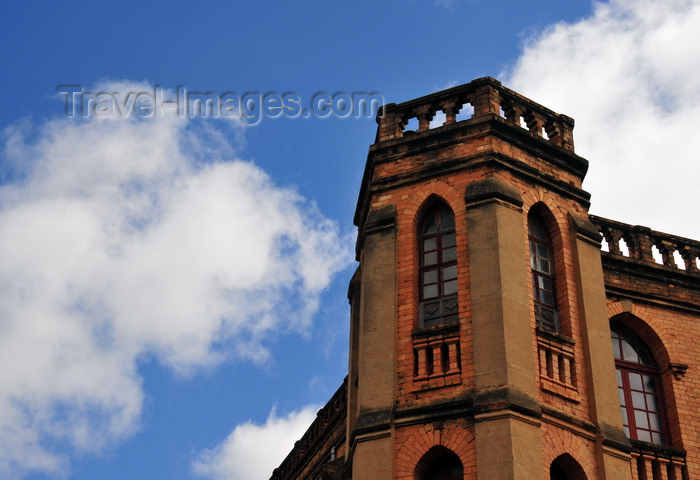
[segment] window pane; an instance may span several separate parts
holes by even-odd
[[[623,425],[627,426],[629,423],[627,413],[627,409],[623,407],[621,407],[621,413],[623,421]]]
[[[550,267],[550,263],[546,259],[540,258],[538,264],[538,269],[542,272],[547,274],[551,274]]]
[[[656,391],[656,382],[654,377],[649,375],[644,375],[644,386],[646,391],[651,393],[655,393]]]
[[[617,382],[618,387],[622,387],[623,383],[622,382],[622,374],[620,370],[616,368],[616,372]]]
[[[644,400],[644,394],[641,392],[632,391],[631,394],[632,399],[632,403],[635,408],[639,408],[646,409],[645,401]]]
[[[655,364],[654,360],[650,357],[644,349],[638,348],[637,349],[637,353],[639,356],[639,362],[645,365],[650,365],[654,366]]]
[[[450,247],[452,248],[447,248],[443,250],[443,260],[444,262],[448,262],[456,259],[456,247]]]
[[[658,399],[656,395],[650,394],[647,393],[646,395],[647,409],[652,412],[658,412],[660,411],[658,403]]]
[[[545,291],[550,292],[552,291],[552,284],[549,278],[544,277],[541,276],[538,278],[539,288]]]
[[[548,237],[546,230],[540,221],[535,217],[530,219],[530,233],[534,236],[540,239],[546,240]]]
[[[432,215],[431,216],[426,223],[424,227],[423,232],[424,234],[437,232],[436,231],[435,217],[436,216]]]
[[[540,295],[540,299],[541,303],[542,303],[549,306],[554,306],[554,302],[552,294],[541,290]]]
[[[444,295],[447,295],[452,294],[457,292],[457,280],[455,279],[444,283]]]
[[[637,430],[637,439],[643,441],[651,442],[651,436],[649,431],[645,430]]]
[[[612,343],[613,348],[614,352],[614,358],[617,359],[621,359],[621,354],[619,342],[616,338],[613,338]]]
[[[457,268],[456,264],[451,266],[443,268],[443,280],[449,280],[453,279],[457,277]]]
[[[425,271],[423,274],[423,280],[424,284],[432,284],[437,283],[437,271],[435,270],[431,270],[429,271]]]
[[[657,431],[661,431],[662,429],[661,420],[660,415],[652,413],[650,414],[649,415],[649,420],[651,429]]]
[[[634,390],[642,390],[642,380],[641,375],[636,373],[630,372],[629,375],[630,387]]]
[[[623,354],[623,359],[632,362],[639,363],[639,359],[636,351],[630,343],[624,338],[622,342]]]
[[[454,220],[452,216],[449,212],[442,212],[442,231],[454,229]]]
[[[664,442],[663,437],[660,433],[654,432],[652,432],[652,442],[658,444],[663,444]]]
[[[619,388],[618,389],[620,405],[623,406],[625,406],[625,398],[623,389]]]
[[[433,265],[437,263],[437,253],[435,252],[431,252],[429,253],[425,253],[423,257],[423,261],[424,265]]]
[[[644,411],[636,410],[634,411],[635,421],[637,428],[648,429],[649,427],[647,416],[646,412]]]
[[[456,245],[456,235],[453,233],[449,234],[447,234],[443,236],[442,237],[442,248],[454,246]]]
[[[437,297],[438,291],[437,285],[428,285],[423,287],[423,297],[426,298],[432,298]]]
[[[432,238],[428,238],[423,241],[423,248],[425,252],[430,251],[432,251],[436,249],[436,241],[435,237],[430,237]]]

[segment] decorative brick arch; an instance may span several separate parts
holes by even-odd
[[[528,189],[521,192],[523,203],[522,207],[525,217],[535,204],[541,204],[549,210],[553,215],[557,208],[558,203],[546,192],[538,189]]]
[[[562,209],[555,205],[544,195],[537,195],[545,198],[533,202],[523,207],[523,219],[525,232],[527,232],[529,214],[533,212],[540,216],[544,221],[551,235],[554,246],[559,252],[567,250],[563,247],[569,243],[567,232],[568,220],[567,214]],[[536,196],[534,194],[530,194],[531,198]],[[565,261],[562,257],[561,261]]]
[[[476,452],[473,432],[461,424],[447,422],[437,426],[431,424],[420,426],[410,435],[404,438],[395,458],[395,468],[397,480],[415,480],[416,468],[427,453],[435,447],[442,447],[459,458],[464,468],[464,478],[471,478],[476,474]]]
[[[597,467],[594,441],[580,437],[567,430],[548,425],[543,425],[543,456],[544,466],[547,473],[556,459],[565,455],[569,456],[581,467],[587,478],[596,478]]]
[[[568,218],[569,211],[547,193],[539,190],[532,189],[523,193],[523,220],[525,231],[527,231],[528,216],[533,210],[539,214],[545,221],[549,230],[556,248],[560,251],[566,251],[565,245],[569,245],[570,241],[568,233],[569,217]]]
[[[644,309],[633,306],[631,311],[626,311],[620,302],[614,302],[610,307],[619,307],[623,310],[617,313],[611,313],[619,308],[609,308],[611,315],[610,322],[619,322],[627,327],[640,337],[651,350],[657,363],[662,370],[671,362],[669,354],[664,341],[657,332],[648,322],[643,319],[643,315],[646,313]]]
[[[404,205],[397,213],[397,221],[399,229],[403,230],[406,226],[411,225],[411,233],[415,236],[422,214],[433,204],[433,201],[441,201],[447,205],[453,212],[459,229],[460,222],[465,221],[464,210],[465,212],[464,203],[462,197],[455,188],[444,182],[436,179],[435,181],[424,184],[417,190],[413,192]]]
[[[425,480],[431,472],[431,469],[441,469],[441,477],[446,474],[450,475],[451,480],[463,480],[463,464],[457,455],[450,450],[442,446],[436,446],[427,451],[415,467],[414,476],[414,480]],[[461,467],[461,474],[451,470],[455,467]],[[434,478],[431,474],[430,479]]]

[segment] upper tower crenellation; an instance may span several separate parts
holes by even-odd
[[[574,120],[570,117],[557,113],[505,87],[497,80],[490,77],[483,77],[469,83],[431,94],[399,104],[390,103],[384,106],[377,118],[379,126],[376,139],[377,143],[399,138],[418,132],[423,132],[431,129],[431,124],[437,111],[442,111],[446,117],[442,127],[458,123],[458,115],[465,104],[470,104],[473,110],[472,118],[488,115],[495,115],[503,118],[506,123],[523,127],[535,136],[547,140],[553,144],[574,152],[573,132]],[[418,119],[418,130],[405,130],[411,118]]]

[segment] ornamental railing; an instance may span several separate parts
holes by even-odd
[[[313,456],[317,447],[317,442],[340,424],[345,416],[347,409],[347,393],[348,379],[346,377],[343,383],[326,405],[317,413],[317,417],[299,441],[296,442],[293,449],[287,456],[280,466],[274,470],[270,480],[284,480],[292,478],[294,473],[299,467],[307,461],[309,456]]]
[[[615,256],[626,257],[651,264],[659,264],[695,275],[700,275],[698,263],[700,256],[700,242],[693,240],[660,232],[641,226],[635,226],[591,215],[590,219],[602,235],[605,241],[605,246],[608,253]]]
[[[574,357],[574,342],[561,336],[538,330],[537,339],[540,381],[543,389],[552,393],[574,400],[578,400],[576,371]]]
[[[377,142],[400,138],[419,132],[450,125],[472,118],[488,115],[496,115],[502,117],[509,124],[521,127],[537,137],[547,140],[553,144],[574,151],[573,136],[574,120],[566,115],[559,114],[505,87],[498,81],[490,77],[484,77],[462,85],[399,104],[387,104],[381,109],[377,118],[379,125],[377,136]],[[409,127],[415,122],[415,130]]]
[[[633,480],[690,480],[686,464],[686,461],[684,452],[670,449],[646,447],[636,445],[637,442],[633,442],[636,448],[632,452],[631,467]]]
[[[414,332],[413,339],[414,365],[414,376],[413,381],[415,389],[435,388],[460,382],[460,366],[459,331],[458,326],[455,325],[447,328],[429,329]]]

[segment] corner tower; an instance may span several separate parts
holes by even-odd
[[[502,86],[489,77],[404,103],[386,105],[379,116],[376,140],[369,153],[354,219],[359,231],[356,254],[360,265],[350,285],[351,323],[346,435],[347,475],[356,480],[423,479],[630,479],[630,445],[622,429],[600,251],[600,235],[588,218],[589,196],[581,187],[589,163],[573,152],[573,119],[556,113]]]

